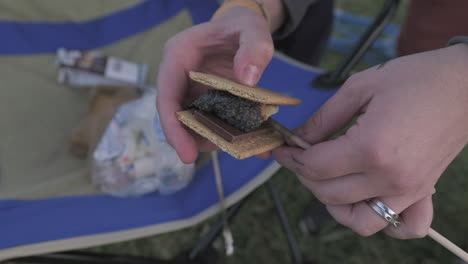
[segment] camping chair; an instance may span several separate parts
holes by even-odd
[[[165,26],[163,22],[172,21],[182,28],[188,25],[180,22],[187,22],[181,11],[189,10],[193,23],[199,23],[209,18],[218,5],[214,0],[162,0],[158,1],[144,1],[83,23],[21,23],[9,21],[0,22],[0,31],[6,41],[0,42],[0,53],[7,56],[0,58],[0,70],[2,82],[10,85],[0,91],[0,117],[6,127],[2,127],[1,157],[0,196],[0,261],[13,259],[17,262],[60,263],[155,263],[198,261],[221,231],[222,222],[215,223],[210,230],[188,254],[181,259],[170,261],[131,257],[124,257],[68,251],[155,235],[194,225],[215,215],[219,210],[218,199],[211,162],[198,169],[189,187],[171,195],[163,196],[152,194],[137,198],[116,198],[73,187],[87,181],[86,172],[81,169],[87,163],[68,158],[65,147],[46,148],[44,144],[65,145],[63,137],[49,139],[47,133],[69,131],[82,111],[86,96],[56,84],[52,63],[53,54],[59,46],[74,49],[94,49],[115,44],[114,51],[134,59],[146,59],[149,53],[132,54],[155,46],[153,34],[163,39],[168,33],[154,28]],[[292,128],[299,126],[323,104],[336,90],[310,89],[310,82],[322,74],[321,70],[300,64],[278,54],[267,68],[259,85],[283,93],[302,99],[304,103],[296,107],[285,107],[275,118],[287,127]],[[266,182],[287,236],[295,263],[301,263],[302,259],[275,186],[267,180],[281,167],[275,161],[252,158],[240,161],[223,153],[219,156],[230,220],[247,201],[246,197],[258,187]],[[39,164],[25,169],[19,161],[14,160],[21,156],[24,162],[43,162],[50,166],[46,169]],[[67,177],[48,177],[49,169],[55,172],[62,171]],[[43,148],[51,151],[42,155],[34,155],[27,152]],[[42,110],[32,112],[26,101],[36,104]],[[53,115],[59,106],[64,117],[60,120]],[[41,101],[44,96],[60,98],[60,100]],[[19,75],[17,71],[31,73],[32,77]],[[23,99],[30,95],[36,102]],[[52,197],[41,188],[45,188],[52,192]],[[64,167],[56,168],[57,163],[64,163]],[[42,178],[35,177],[36,173],[47,176]],[[372,31],[377,32],[383,26],[379,26]],[[29,190],[21,192],[22,185]],[[13,86],[17,92],[8,91]],[[150,60],[159,59],[155,54]],[[47,114],[54,118],[49,122]],[[387,11],[385,15],[390,16],[392,12]],[[137,39],[125,40],[132,36]]]

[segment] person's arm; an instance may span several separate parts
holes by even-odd
[[[281,38],[285,37],[294,31],[299,24],[302,20],[309,6],[316,2],[317,0],[251,0],[247,0],[256,3],[263,3],[263,6],[266,12],[269,16],[270,22],[270,31],[274,34],[275,38]]]
[[[285,21],[286,11],[284,6],[282,0],[264,0],[264,6],[266,10],[270,17],[270,31],[273,32],[277,31],[283,24]]]

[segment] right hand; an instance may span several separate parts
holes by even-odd
[[[157,82],[158,94],[156,103],[163,129],[169,143],[177,152],[182,161],[186,163],[191,163],[195,161],[199,151],[210,151],[216,149],[213,144],[185,128],[181,122],[177,120],[175,113],[181,110],[198,96],[204,92],[207,88],[189,81],[188,76],[188,71],[197,71],[214,74],[231,79],[246,85],[252,86],[257,83],[273,55],[274,49],[269,26],[264,17],[247,8],[241,7],[234,7],[209,22],[194,26],[173,36],[165,45],[162,63],[160,64]]]

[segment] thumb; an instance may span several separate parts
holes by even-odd
[[[368,103],[371,97],[370,93],[365,90],[363,86],[357,85],[355,80],[360,77],[351,76],[346,82],[337,92],[334,96],[333,96],[315,113],[300,127],[296,129],[295,134],[312,144],[325,140],[342,129],[351,122],[354,116],[364,108]]]
[[[234,58],[234,72],[237,80],[242,83],[249,86],[254,86],[259,80],[264,70],[272,58],[274,51],[274,45],[269,31],[262,30],[260,27],[252,27],[252,28],[241,32],[239,38],[239,47]]]

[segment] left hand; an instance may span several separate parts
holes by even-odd
[[[301,127],[296,130],[297,135],[314,145],[305,150],[295,147],[281,147],[272,152],[279,163],[296,173],[301,181],[306,186],[324,203],[331,214],[337,221],[366,237],[381,230],[393,237],[405,239],[426,236],[432,220],[432,196],[435,191],[435,185],[442,173],[468,141],[468,46],[460,44],[443,49],[402,57],[353,75],[329,101]],[[401,225],[396,230],[363,201],[376,197],[400,215]],[[356,123],[344,135],[332,140],[324,141],[347,125],[355,115],[359,115]]]
[[[245,7],[234,7],[208,22],[191,27],[173,36],[165,45],[163,59],[160,65],[157,82],[158,94],[156,104],[163,129],[169,143],[176,151],[181,160],[186,163],[192,163],[196,161],[199,151],[211,151],[216,148],[211,142],[188,129],[176,118],[176,112],[182,110],[196,98],[207,91],[207,86],[189,81],[188,76],[189,71],[198,71],[218,75],[251,86],[255,85],[273,56],[274,48],[269,25],[263,16]],[[277,4],[282,2],[276,0]],[[269,1],[272,5],[274,1]]]

